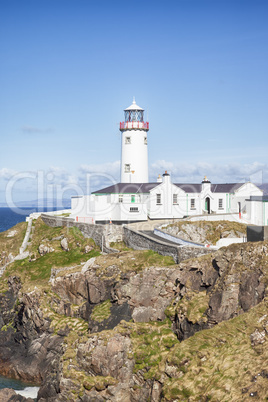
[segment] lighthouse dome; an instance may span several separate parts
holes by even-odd
[[[133,110],[138,111],[144,111],[144,109],[137,105],[135,99],[135,97],[133,97],[133,101],[131,105],[127,108],[123,110],[125,111],[129,111]]]
[[[125,122],[142,122],[144,121],[143,112],[144,114],[144,109],[143,109],[137,105],[135,101],[135,97],[134,96],[132,105],[125,109],[124,110],[125,118]]]

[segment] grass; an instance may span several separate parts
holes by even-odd
[[[57,303],[54,302],[55,295],[48,291],[41,297],[40,306],[44,316],[49,318],[51,322],[51,328],[54,332],[55,336],[59,331],[64,330],[68,332],[64,339],[64,352],[61,358],[62,372],[63,377],[72,383],[72,388],[68,391],[67,400],[71,400],[76,399],[84,394],[84,389],[91,389],[96,384],[101,390],[101,387],[107,384],[114,384],[116,380],[104,378],[100,377],[96,378],[91,376],[83,370],[79,369],[77,361],[77,355],[78,345],[86,342],[89,336],[88,329],[88,324],[83,319],[62,315],[57,313]],[[70,310],[74,311],[78,306],[72,305]]]
[[[48,284],[48,280],[50,277],[52,268],[71,267],[86,262],[89,258],[99,256],[100,254],[100,249],[95,244],[93,240],[85,238],[79,229],[75,227],[70,228],[62,227],[57,227],[55,228],[45,225],[41,218],[38,218],[35,222],[32,239],[28,247],[31,258],[16,261],[8,266],[3,276],[3,280],[7,278],[10,275],[19,275],[24,285],[31,283],[37,286]],[[38,248],[41,243],[54,249],[54,252],[51,252],[42,256],[38,253]],[[61,238],[67,238],[69,250],[68,252],[62,250],[61,243]],[[90,245],[92,249],[89,253],[85,254],[85,245]]]
[[[109,317],[111,313],[110,308],[111,310],[111,301],[109,300],[107,300],[102,303],[94,307],[94,308],[91,315],[91,319],[97,321],[97,322],[101,322],[108,318],[110,318]]]
[[[64,353],[62,357],[63,377],[71,381],[73,385],[67,400],[75,400],[83,395],[85,391],[94,388],[100,391],[118,382],[112,376],[92,376],[80,368],[77,359],[78,346],[86,342],[93,336],[107,344],[109,338],[118,333],[131,338],[131,346],[128,351],[128,358],[134,362],[134,372],[146,379],[160,380],[164,384],[161,399],[165,401],[177,400],[182,401],[236,401],[249,400],[249,392],[258,392],[258,401],[267,399],[268,379],[268,357],[267,338],[263,344],[252,346],[250,336],[256,329],[268,332],[268,298],[252,309],[230,320],[219,324],[208,330],[200,331],[180,344],[171,328],[171,323],[168,318],[163,322],[136,323],[123,321],[112,330],[102,332],[92,335],[88,333],[88,324],[83,320],[75,316],[79,306],[71,305],[72,318],[58,313],[58,295],[52,294],[48,281],[52,268],[74,266],[96,255],[96,275],[118,280],[124,272],[139,272],[147,267],[154,266],[170,267],[174,265],[173,259],[158,254],[150,250],[142,251],[124,250],[124,244],[118,246],[123,250],[118,254],[102,255],[92,240],[84,238],[78,228],[52,228],[37,219],[29,251],[36,256],[36,261],[21,260],[9,265],[0,283],[5,283],[8,275],[13,274],[20,275],[25,288],[37,286],[40,295],[39,300],[43,316],[51,319],[51,327],[55,335],[60,331],[68,328],[69,332],[65,338]],[[264,249],[268,243],[254,244],[249,243],[244,245],[234,245],[227,248],[231,260],[233,253],[243,250],[243,264],[229,264],[228,273],[234,274],[246,269],[250,270],[253,266],[262,267],[263,275],[262,281],[268,284],[268,258]],[[197,293],[189,290],[184,297],[166,310],[167,315],[172,319],[179,313],[184,315],[193,325],[203,319],[208,306],[208,297],[205,292]],[[94,308],[91,318],[99,322],[109,317],[111,304],[109,299]],[[7,238],[2,233],[3,247],[13,247],[9,240],[15,240],[15,246],[19,248],[26,228],[26,224],[19,226],[18,238]],[[41,243],[53,247],[55,251],[41,257],[38,252],[38,248]],[[61,249],[59,237],[67,237],[70,251],[66,252]],[[89,243],[94,249],[85,255],[84,248]],[[202,261],[211,259],[211,256],[203,256]],[[5,332],[11,323],[1,329]]]
[[[26,232],[27,227],[27,223],[25,222],[20,222],[9,230],[0,233],[0,258],[3,253],[7,253],[7,256],[10,252],[11,253],[15,256],[19,253],[19,248],[20,248]],[[14,236],[10,237],[7,236],[13,231],[17,232]]]
[[[176,371],[173,376],[165,381],[163,392],[164,400],[173,400],[173,398],[184,401],[191,395],[193,401],[204,400],[242,401],[249,397],[250,392],[258,391],[258,400],[265,400],[267,395],[268,379],[260,374],[265,370],[268,374],[268,349],[266,343],[253,347],[250,340],[250,335],[257,328],[262,331],[267,322],[260,321],[260,317],[267,317],[268,300],[267,299],[248,312],[226,322],[222,322],[211,329],[198,332],[190,338],[174,346],[166,358],[166,366],[176,367]],[[248,388],[247,394],[243,396],[242,392],[244,388]],[[256,381],[252,381],[253,376],[257,377]]]
[[[82,262],[86,262],[89,258],[97,256],[100,254],[98,250],[93,250],[87,254],[83,254],[78,250],[70,250],[69,252],[61,251],[54,253],[50,253],[43,256],[39,258],[34,261],[29,261],[28,258],[21,260],[16,261],[8,267],[5,273],[5,276],[8,276],[12,274],[19,274],[23,282],[28,280],[32,281],[47,280],[50,278],[52,268],[62,267],[66,267],[71,266],[75,264],[79,264]]]
[[[169,320],[162,322],[138,323],[128,323],[128,325],[131,330],[130,335],[132,343],[133,353],[135,363],[134,372],[137,372],[141,370],[147,370],[143,377],[146,379],[153,379],[151,378],[159,379],[159,375],[162,371],[158,369],[163,363],[168,352],[174,345],[179,343],[171,328],[171,324]]]
[[[174,261],[172,257],[167,256],[163,256],[151,250],[131,250],[129,251],[124,251],[119,253],[102,256],[97,257],[95,263],[100,266],[96,271],[96,275],[104,278],[113,278],[115,281],[120,279],[121,275],[127,272],[133,272],[137,273],[148,267],[154,266],[161,267],[165,267],[174,266]]]
[[[51,227],[47,225],[43,222],[41,218],[38,218],[35,223],[34,232],[31,243],[28,248],[29,252],[37,257],[38,257],[38,248],[40,244],[48,245],[48,246],[52,247],[57,251],[61,251],[61,247],[59,238],[65,237],[68,241],[68,245],[70,250],[75,249],[79,249],[82,253],[86,245],[97,247],[96,246],[93,240],[85,238],[81,232],[77,227],[70,227],[72,228],[64,227]]]
[[[175,315],[182,315],[186,317],[188,321],[194,324],[201,321],[206,322],[208,318],[204,315],[208,308],[209,296],[205,291],[199,292],[197,293],[192,291],[188,291],[184,297],[176,303],[171,303],[171,305],[167,308],[165,312],[167,316],[173,321],[175,320]]]
[[[126,246],[125,242],[123,241],[119,241],[121,242],[111,242],[109,246],[113,249],[115,249],[121,251],[131,251],[132,249]]]

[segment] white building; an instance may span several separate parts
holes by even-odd
[[[246,200],[246,208],[248,212],[248,218],[250,223],[255,225],[266,226],[268,225],[268,196],[257,196],[251,195],[250,199]]]
[[[121,182],[95,192],[90,195],[72,197],[72,212],[71,216],[77,220],[91,223],[118,222],[144,221],[148,219],[182,218],[188,216],[218,214],[236,214],[237,218],[249,223],[255,216],[251,210],[253,203],[249,201],[250,197],[260,197],[264,194],[257,186],[252,183],[213,184],[205,177],[201,184],[172,183],[170,175],[166,172],[156,182],[148,183],[148,156],[147,135],[149,128],[149,123],[144,121],[143,116],[144,110],[138,106],[134,100],[131,106],[125,110],[125,122],[119,124],[122,135],[121,162]]]

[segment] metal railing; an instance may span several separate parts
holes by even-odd
[[[142,122],[136,121],[132,121],[130,122],[120,122],[120,130],[132,129],[138,129],[149,130],[149,122]]]

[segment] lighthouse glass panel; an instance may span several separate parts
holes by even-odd
[[[125,111],[125,122],[143,122],[143,111],[132,110],[130,111]]]

